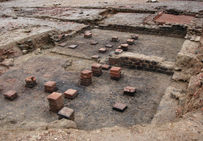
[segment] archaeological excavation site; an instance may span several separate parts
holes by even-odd
[[[0,0],[0,141],[203,141],[203,0],[197,0],[39,0]]]

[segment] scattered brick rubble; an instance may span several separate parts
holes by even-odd
[[[62,93],[53,92],[53,93],[47,96],[48,101],[49,103],[50,111],[54,112],[58,112],[59,110],[63,108],[64,104],[64,99]]]
[[[74,120],[74,110],[67,107],[63,107],[58,113],[59,117],[59,119],[65,118],[70,120]]]

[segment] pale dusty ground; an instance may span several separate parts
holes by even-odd
[[[146,0],[57,0],[38,0],[14,0],[16,1],[12,1],[6,2],[2,4],[3,6],[14,7],[27,7],[44,6],[53,6],[53,4],[60,4],[62,6],[91,6],[89,5],[96,6],[102,6],[109,5],[122,4],[124,5],[129,4],[142,3],[146,3]],[[170,1],[172,0],[159,0],[160,2]]]

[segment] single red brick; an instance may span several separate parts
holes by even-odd
[[[122,112],[126,110],[127,109],[127,105],[122,103],[115,103],[113,106],[113,108],[114,110]]]
[[[119,41],[117,36],[113,36],[111,41],[114,42],[118,42]]]
[[[136,88],[129,86],[128,86],[124,88],[124,94],[129,95],[134,95],[136,91]]]
[[[128,49],[128,44],[121,44],[121,47],[123,51],[127,51]]]
[[[124,51],[121,49],[116,49],[115,52],[115,54],[120,54]]]
[[[128,39],[127,42],[129,45],[133,45],[134,43],[134,39]]]
[[[9,90],[11,91],[7,91],[4,95],[5,98],[11,100],[15,100],[13,99],[17,98],[17,92],[13,90]]]
[[[54,112],[58,112],[61,108],[63,108],[64,103],[64,99],[62,94],[61,93],[53,92],[53,93],[47,96],[48,101],[49,103],[50,111]]]
[[[73,99],[77,96],[78,92],[77,90],[73,89],[68,89],[68,90],[64,92],[64,94],[65,98],[72,99]]]
[[[99,51],[100,53],[104,53],[108,50],[105,48],[100,48]]]
[[[45,92],[47,92],[51,93],[57,90],[56,83],[55,81],[49,81],[44,84]]]
[[[92,37],[92,33],[90,31],[86,31],[84,34],[84,38],[91,38]]]
[[[98,69],[102,68],[102,65],[97,63],[93,63],[95,64],[92,64],[92,68],[94,68]]]
[[[107,70],[111,69],[110,68],[110,65],[106,64],[103,64],[102,67],[102,69]]]
[[[58,113],[59,117],[59,119],[64,118],[71,120],[74,120],[74,110],[66,107],[62,108]]]

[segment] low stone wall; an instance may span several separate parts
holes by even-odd
[[[173,74],[173,70],[174,64],[175,63],[166,61],[162,58],[154,56],[148,56],[141,54],[126,52],[119,55],[113,55],[110,57],[109,58],[109,63],[110,65],[121,66],[126,66],[126,67],[138,69],[142,70],[153,71],[168,74]]]

